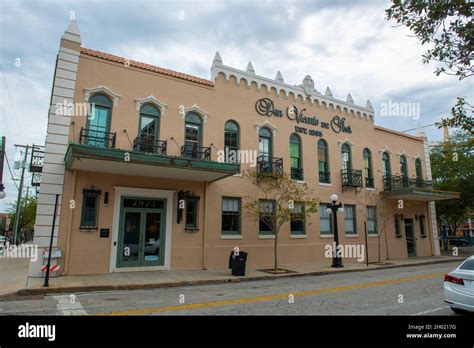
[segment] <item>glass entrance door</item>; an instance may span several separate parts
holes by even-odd
[[[405,219],[404,223],[405,227],[405,231],[407,246],[407,250],[408,256],[413,257],[411,256],[416,256],[416,241],[414,233],[413,224],[413,220],[411,219]]]
[[[127,198],[122,201],[119,229],[119,234],[117,254],[117,267],[128,267],[159,266],[164,265],[165,249],[165,200],[159,200],[139,199]]]

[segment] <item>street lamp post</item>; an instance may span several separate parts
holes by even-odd
[[[339,254],[339,246],[338,229],[337,216],[337,212],[344,212],[343,206],[341,202],[337,203],[338,199],[337,194],[332,194],[330,198],[332,203],[328,205],[327,212],[332,213],[334,230],[334,238],[335,250],[333,250],[333,262],[331,266],[337,268],[343,267],[342,260]]]

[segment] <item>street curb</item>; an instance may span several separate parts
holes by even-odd
[[[295,277],[316,276],[340,273],[348,273],[374,271],[385,269],[398,268],[455,262],[464,260],[464,258],[460,257],[449,260],[434,260],[423,262],[400,264],[381,265],[370,269],[339,269],[336,271],[316,271],[300,273],[294,273],[275,275],[266,275],[241,278],[226,278],[220,279],[198,280],[182,281],[163,283],[135,284],[115,285],[74,286],[68,287],[48,288],[26,289],[22,289],[12,293],[0,295],[0,298],[13,295],[24,296],[82,292],[105,291],[131,290],[144,289],[167,288],[197,285],[207,285],[229,283],[236,283],[252,281],[268,280]]]

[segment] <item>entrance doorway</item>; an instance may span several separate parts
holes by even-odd
[[[416,240],[414,232],[413,223],[413,219],[405,219],[404,222],[405,227],[405,231],[407,246],[407,252],[409,257],[413,257],[416,256]]]
[[[118,238],[117,261],[117,267],[129,267],[160,266],[164,265],[165,255],[165,224],[166,200],[156,199],[149,199],[130,197],[122,197]]]

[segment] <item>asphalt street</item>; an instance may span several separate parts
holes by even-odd
[[[96,292],[23,297],[13,297],[0,302],[0,315],[169,315],[455,315],[443,300],[443,278],[445,274],[455,268],[458,263],[448,263],[372,271],[286,278],[269,280],[142,290]]]

